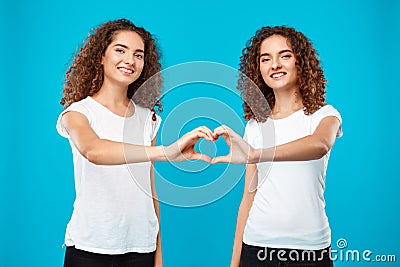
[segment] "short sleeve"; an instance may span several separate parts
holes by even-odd
[[[260,130],[257,123],[254,119],[252,119],[248,121],[245,128],[245,132],[243,138],[245,141],[253,147],[257,146],[256,145],[256,141],[258,137],[260,134]]]
[[[312,127],[311,131],[314,132],[318,126],[322,119],[331,116],[337,117],[340,123],[340,124],[336,137],[340,137],[343,135],[342,126],[342,118],[339,112],[331,105],[325,105],[317,111],[312,115],[312,123],[311,127]]]
[[[91,114],[89,110],[83,103],[79,102],[72,103],[69,107],[62,111],[57,120],[56,127],[57,131],[62,137],[69,138],[69,135],[67,131],[62,122],[62,116],[66,113],[71,111],[75,111],[80,113],[87,117],[90,125],[92,121],[92,117]]]

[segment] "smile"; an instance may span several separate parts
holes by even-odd
[[[133,74],[133,70],[132,69],[128,69],[123,67],[118,67],[118,69],[124,73],[129,74]]]
[[[287,74],[284,72],[276,72],[278,73],[274,73],[270,75],[271,78],[276,79],[283,77],[283,76]]]

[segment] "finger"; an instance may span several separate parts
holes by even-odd
[[[217,136],[222,136],[229,147],[230,145],[231,147],[231,138],[228,133],[226,133],[223,129],[221,130],[216,132]]]
[[[199,138],[203,138],[207,140],[212,141],[213,139],[213,137],[206,134],[206,133],[199,131],[196,133],[198,139]]]
[[[208,139],[208,138],[207,134],[204,133],[200,131],[197,130],[190,132],[187,136],[190,141],[192,141],[192,144],[194,140],[196,141],[201,138]]]
[[[215,135],[219,136],[223,134],[229,134],[229,130],[225,127],[224,126],[220,126],[216,128],[215,128],[213,132],[214,137]]]
[[[223,130],[227,132],[230,132],[231,129],[227,126],[225,125],[220,125],[220,126],[214,129],[214,131],[217,130]]]
[[[209,137],[208,138],[204,138],[209,141],[213,141],[215,140],[212,134],[212,132],[208,127],[204,126],[201,126],[196,129],[196,130],[205,134]]]
[[[216,157],[211,160],[211,164],[222,163],[229,163],[230,161],[230,157],[231,159],[230,155],[226,155],[224,156],[220,156]]]
[[[208,155],[199,153],[196,152],[191,158],[193,160],[200,160],[204,161],[208,163],[211,163],[211,159]]]
[[[203,131],[205,131],[210,138],[211,139],[214,141],[215,141],[213,134],[213,132],[206,126],[202,126]]]
[[[213,132],[213,133],[217,133],[215,132],[219,131],[223,130],[223,127],[221,126],[219,126],[215,128]]]

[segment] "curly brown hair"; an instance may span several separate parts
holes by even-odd
[[[71,65],[66,73],[63,92],[63,97],[59,103],[66,108],[73,103],[81,100],[98,92],[103,84],[104,76],[103,66],[101,63],[102,57],[115,36],[119,31],[133,31],[140,35],[144,42],[145,50],[143,70],[139,78],[128,86],[127,96],[129,99],[133,98],[134,102],[153,111],[153,119],[155,119],[154,113],[162,111],[162,106],[159,100],[162,83],[160,72],[161,67],[160,60],[160,54],[154,36],[143,28],[135,26],[132,22],[126,19],[120,19],[113,21],[109,21],[90,31],[88,37],[84,40],[83,45],[75,56]],[[143,85],[142,90],[136,90]]]
[[[271,27],[267,26],[258,30],[255,35],[246,43],[246,47],[242,51],[239,64],[240,76],[238,84],[238,89],[242,91],[242,96],[244,100],[243,106],[245,114],[244,118],[247,120],[254,119],[259,122],[265,122],[270,115],[272,109],[275,103],[275,96],[273,90],[263,80],[260,70],[260,49],[262,41],[273,35],[279,35],[285,37],[289,43],[295,55],[298,78],[298,84],[303,104],[305,108],[305,114],[312,114],[320,108],[325,105],[325,97],[326,93],[325,88],[327,82],[320,64],[319,56],[308,38],[301,33],[292,28],[285,26],[279,26]],[[265,107],[265,99],[267,100],[269,107]]]

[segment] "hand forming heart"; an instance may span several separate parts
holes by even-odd
[[[243,140],[241,136],[225,125],[223,125],[216,128],[213,132],[205,126],[199,127],[187,133],[176,142],[165,148],[166,155],[168,160],[173,161],[196,160],[202,160],[206,162],[214,164],[223,162],[239,164],[252,163],[256,158],[256,150]],[[195,151],[194,146],[201,138],[213,142],[217,140],[221,135],[225,140],[230,149],[228,154],[223,156],[219,156],[212,159],[207,155]]]
[[[213,136],[216,140],[220,136],[222,136],[226,142],[230,149],[228,154],[224,156],[219,156],[212,159],[211,163],[216,164],[214,163],[219,163],[223,162],[239,164],[253,163],[256,158],[256,150],[251,146],[239,135],[234,131],[230,128],[224,125],[214,128]]]

